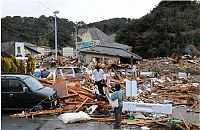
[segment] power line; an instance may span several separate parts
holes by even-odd
[[[40,1],[36,1],[38,2],[48,9],[49,11],[53,12],[53,10],[52,10],[46,5],[42,2]]]
[[[32,36],[30,37],[40,38],[45,37],[55,31],[53,30],[51,31],[46,34],[38,36]]]

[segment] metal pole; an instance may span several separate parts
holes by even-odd
[[[75,38],[76,50],[76,58],[78,58],[78,52],[77,49],[78,51],[77,38],[77,25],[78,23],[76,21],[75,32]]]
[[[54,11],[53,14],[54,12],[55,20],[55,60],[57,60],[57,25],[56,14],[60,13],[58,12],[60,11]]]

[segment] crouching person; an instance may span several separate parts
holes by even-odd
[[[122,90],[121,92],[121,88],[120,84],[116,84],[115,87],[115,91],[111,96],[111,98],[114,102],[114,100],[118,99],[118,107],[114,108],[115,121],[114,128],[115,129],[116,129],[120,128],[121,118],[123,104],[124,96]]]

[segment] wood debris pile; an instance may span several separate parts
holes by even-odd
[[[138,93],[137,97],[131,98],[127,96],[126,101],[136,101],[146,103],[172,103],[173,106],[181,105],[185,105],[189,106],[188,112],[194,112],[199,113],[200,107],[200,98],[199,94],[200,88],[200,78],[194,78],[191,76],[187,75],[187,78],[182,78],[177,74],[180,72],[185,72],[193,74],[200,74],[200,58],[196,58],[190,59],[181,59],[176,63],[173,58],[158,58],[150,60],[141,60],[137,65],[136,72],[129,75],[123,73],[123,69],[129,68],[131,66],[128,64],[114,65],[115,64],[102,66],[109,75],[110,75],[107,79],[107,86],[110,86],[110,92],[113,92],[112,88],[116,83],[120,83],[124,92],[126,91],[126,80],[137,80],[137,85]],[[94,105],[98,105],[96,111],[99,114],[112,115],[113,110],[106,99],[101,96],[99,96],[97,101],[95,100],[95,96],[92,92],[92,90],[94,83],[90,76],[92,75],[87,72],[84,72],[84,77],[83,81],[79,82],[80,81],[73,82],[65,81],[61,78],[58,78],[54,84],[52,80],[37,78],[43,85],[53,88],[57,90],[60,102],[60,106],[63,112],[70,112],[87,111],[89,107]],[[167,115],[164,119],[137,119],[131,120],[123,119],[122,124],[130,125],[147,126],[153,127],[156,125],[170,126],[168,125],[174,123],[170,122],[173,118]],[[182,122],[175,125],[182,129],[189,129],[193,128],[198,129],[200,126],[191,123],[186,121],[182,118]],[[112,118],[93,118],[91,119],[101,122],[112,122],[115,120]],[[141,72],[154,72],[157,74],[152,77],[140,75]],[[150,81],[150,91],[147,91],[147,81]],[[193,83],[197,83],[197,86],[193,85]]]
[[[99,97],[97,101],[95,101],[94,95],[91,90],[87,88],[80,85],[80,83],[75,82],[71,82],[67,84],[68,88],[68,95],[60,98],[60,104],[63,109],[63,111],[71,112],[75,112],[82,111],[89,107],[93,105],[98,105],[99,112],[100,111],[108,112],[108,109],[111,109],[111,107],[108,102],[106,102],[104,98],[100,97]]]

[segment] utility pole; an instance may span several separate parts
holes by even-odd
[[[75,48],[76,52],[76,58],[78,58],[78,46],[77,43],[78,45],[77,41],[77,37],[78,31],[77,33],[78,29],[77,30],[78,23],[76,21],[75,30],[75,38],[76,50]]]
[[[57,27],[56,14],[60,13],[58,12],[60,11],[54,11],[53,13],[55,17],[55,60],[57,60]]]

